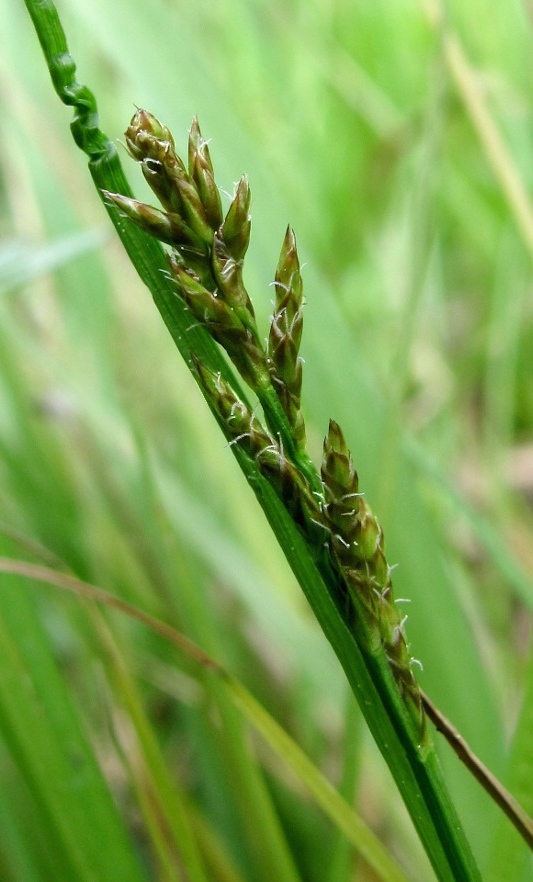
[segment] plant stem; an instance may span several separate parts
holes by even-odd
[[[432,702],[422,690],[421,695],[426,713],[435,726],[437,731],[441,732],[459,758],[465,765],[491,797],[507,816],[531,849],[533,849],[533,820],[523,809],[516,800],[481,761],[471,749],[464,739],[453,725]]]

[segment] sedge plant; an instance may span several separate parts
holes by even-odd
[[[34,22],[58,96],[75,110],[71,129],[77,145],[89,156],[89,169],[98,192],[140,277],[146,283],[177,347],[187,363],[234,454],[343,669],[372,734],[387,763],[438,878],[444,882],[472,882],[481,878],[441,773],[426,714],[427,702],[416,680],[416,661],[411,657],[401,607],[395,600],[382,529],[365,496],[342,428],[332,419],[326,431],[321,462],[318,468],[308,455],[301,403],[303,370],[299,349],[303,328],[303,287],[295,233],[287,228],[273,282],[274,311],[265,343],[242,274],[250,236],[250,186],[244,176],[237,185],[228,211],[224,214],[208,146],[195,119],[191,125],[186,159],[181,159],[170,130],[146,110],[137,110],[125,133],[127,150],[140,167],[160,206],[152,206],[134,199],[125,179],[116,147],[100,130],[93,93],[76,81],[74,66],[53,2],[25,2]]]

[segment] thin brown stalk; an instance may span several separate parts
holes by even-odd
[[[422,702],[425,712],[436,728],[446,739],[456,754],[489,795],[507,816],[531,849],[533,850],[533,821],[510,793],[476,755],[455,727],[431,701],[424,692],[420,690]]]

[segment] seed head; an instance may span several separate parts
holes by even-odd
[[[170,130],[159,122],[155,116],[143,109],[138,109],[134,115],[125,133],[126,145],[130,154],[135,160],[139,161],[152,155],[154,141],[166,143],[174,150],[174,141]]]
[[[213,231],[217,230],[222,222],[223,218],[220,194],[214,178],[214,173],[207,142],[202,137],[197,119],[194,117],[189,135],[188,152],[188,162],[189,176],[193,181],[203,206],[206,218]]]
[[[274,281],[275,297],[275,305],[270,327],[267,352],[272,381],[282,407],[292,428],[297,447],[301,450],[305,448],[305,428],[300,406],[302,375],[302,363],[299,353],[303,324],[303,315],[302,311],[303,295],[302,283],[294,233],[288,226],[284,239]]]
[[[243,176],[239,182],[229,209],[220,230],[220,236],[224,242],[231,256],[237,261],[242,260],[247,250],[250,238],[251,222],[249,211],[251,196],[247,177]]]
[[[103,189],[104,196],[119,208],[121,212],[147,233],[162,241],[175,247],[185,246],[205,252],[205,243],[182,219],[178,214],[171,212],[167,213],[141,202],[119,194],[113,194]]]

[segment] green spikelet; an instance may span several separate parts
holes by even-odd
[[[207,254],[207,247],[201,237],[177,214],[173,212],[165,212],[134,199],[118,194],[113,194],[103,189],[104,196],[119,208],[121,212],[136,224],[141,229],[163,242],[183,251],[188,250],[188,254],[192,251],[205,255]]]
[[[302,378],[302,363],[299,352],[303,323],[302,307],[303,303],[303,290],[294,232],[288,227],[284,238],[274,282],[276,298],[270,329],[268,343],[268,360],[274,388],[292,429],[295,443],[298,449],[303,450],[305,446],[305,428],[300,406]]]
[[[214,339],[223,346],[246,382],[253,388],[259,388],[263,384],[268,382],[268,370],[264,353],[258,344],[250,329],[244,325],[238,312],[226,300],[219,296],[217,290],[212,291],[205,287],[197,276],[179,262],[174,254],[169,256],[169,264],[180,293],[195,319],[207,328]]]
[[[189,135],[188,150],[188,163],[189,175],[194,183],[204,209],[206,219],[213,230],[217,230],[222,223],[223,217],[220,194],[215,182],[214,173],[207,142],[202,137],[198,121],[195,116],[192,123]]]
[[[176,291],[186,303],[196,321],[206,327],[217,342],[225,349],[244,379],[257,393],[270,386],[270,374],[264,349],[258,332],[254,310],[243,281],[242,260],[247,249],[250,235],[250,192],[246,177],[239,182],[227,214],[224,218],[207,143],[202,136],[198,122],[194,119],[189,133],[187,167],[176,152],[173,138],[169,130],[147,111],[138,109],[125,133],[127,149],[131,156],[140,163],[144,176],[162,205],[163,211],[121,195],[105,192],[105,196],[141,229],[172,247],[168,256],[170,271],[176,283]]]
[[[139,161],[145,178],[166,211],[178,214],[193,231],[208,245],[212,239],[213,231],[208,219],[212,206],[211,202],[205,207],[192,177],[188,172],[182,160],[176,152],[171,132],[146,110],[138,110],[125,133],[127,147],[133,158]],[[201,137],[196,123],[195,133],[198,142]]]
[[[194,363],[197,375],[205,396],[222,422],[230,438],[230,443],[237,443],[255,460],[261,452],[272,445],[272,439],[264,430],[259,421],[245,403],[241,401],[229,384],[223,379],[220,373],[215,373],[208,368],[197,358],[193,356]]]
[[[140,162],[146,158],[150,158],[152,154],[152,142],[155,140],[167,145],[174,152],[174,141],[170,130],[159,122],[151,113],[143,109],[138,109],[134,115],[125,133],[126,145],[129,153],[135,160]]]
[[[195,358],[194,362],[200,384],[206,397],[224,425],[232,443],[237,443],[255,460],[261,472],[268,480],[306,537],[316,546],[318,536],[323,541],[324,531],[320,523],[320,511],[318,503],[305,478],[285,455],[281,444],[277,442],[265,431],[257,418],[239,398],[221,375],[213,372]]]
[[[404,623],[393,600],[391,570],[387,563],[382,529],[359,492],[359,481],[341,429],[336,422],[330,421],[328,434],[325,439],[321,473],[324,490],[323,520],[330,533],[329,543],[333,564],[354,602],[356,614],[363,615],[372,643],[370,648],[373,652],[382,648],[404,699],[413,705],[415,714],[422,726],[423,718],[420,694],[411,666],[412,662],[404,634]]]
[[[220,234],[231,256],[237,261],[243,260],[249,244],[251,227],[251,221],[249,212],[251,197],[247,176],[243,176],[237,185],[232,202],[220,230]]]
[[[221,235],[215,234],[213,241],[211,264],[215,280],[221,295],[236,313],[245,327],[249,330],[253,337],[259,342],[254,309],[243,282],[243,275],[242,260],[236,260]]]

